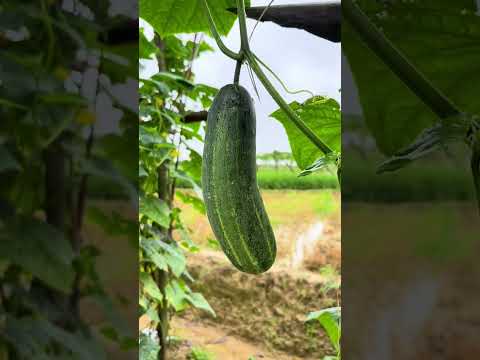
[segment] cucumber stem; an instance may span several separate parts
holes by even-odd
[[[351,0],[342,0],[342,7],[343,15],[356,31],[364,42],[399,78],[403,83],[433,111],[442,120],[452,116],[458,115],[460,112],[451,101],[424,76],[384,35],[370,20],[360,7]]]
[[[234,84],[237,85],[238,85],[240,76],[240,72],[242,64],[242,60],[237,60],[235,69],[234,78]]]
[[[250,50],[249,45],[249,41],[247,29],[246,24],[246,17],[244,0],[236,0],[237,6],[237,13],[239,24],[240,31],[241,45],[241,50],[245,52],[247,52]]]
[[[289,106],[281,96],[269,80],[256,61],[253,54],[249,51],[245,52],[245,56],[251,68],[255,73],[258,78],[275,101],[288,117],[304,135],[308,138],[326,155],[333,152],[331,148],[320,139]]]
[[[204,8],[209,24],[211,34],[216,42],[220,50],[227,56],[235,60],[237,60],[241,59],[241,54],[233,51],[228,48],[223,42],[218,32],[214,21],[209,8],[207,0],[203,0]]]

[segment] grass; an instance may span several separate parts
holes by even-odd
[[[204,349],[199,347],[194,347],[191,351],[187,356],[187,360],[215,360],[215,359],[214,355],[208,352]]]
[[[278,190],[289,189],[301,190],[324,189],[336,189],[339,187],[337,178],[335,174],[326,171],[313,173],[311,175],[299,177],[300,170],[296,169],[291,170],[287,167],[280,167],[276,169],[272,167],[259,167],[257,173],[257,181],[260,189]],[[180,179],[176,185],[180,188],[191,188],[190,184]]]
[[[261,194],[271,223],[274,228],[281,225],[292,226],[296,226],[314,218],[324,219],[334,214],[339,212],[340,204],[340,194],[338,190],[326,189],[324,190],[261,190]],[[196,244],[213,249],[218,248],[206,216],[201,214],[188,204],[183,204],[178,200],[182,212],[181,216],[185,225],[192,230],[191,235],[192,239]],[[180,189],[179,191],[192,191],[190,190]]]
[[[257,179],[260,189],[295,189],[299,190],[314,189],[334,189],[338,188],[338,181],[335,174],[327,172],[317,172],[307,176],[298,177],[299,170],[291,170],[285,167],[281,167],[277,169],[266,167],[260,167],[257,173]]]

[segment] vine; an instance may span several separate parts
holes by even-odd
[[[257,61],[256,57],[250,49],[249,42],[249,38],[246,27],[246,20],[244,0],[237,0],[237,11],[240,30],[241,46],[240,52],[236,53],[226,47],[219,35],[209,9],[207,0],[203,0],[204,5],[208,19],[211,33],[221,51],[227,56],[235,60],[241,60],[246,59],[250,67],[255,74],[275,101],[288,117],[302,133],[326,155],[334,152],[325,142],[320,139],[290,107],[281,96],[272,84],[259,65]]]

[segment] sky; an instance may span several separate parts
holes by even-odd
[[[291,91],[306,89],[317,95],[328,96],[340,101],[341,73],[341,50],[340,45],[320,38],[302,30],[281,27],[271,22],[265,22],[258,25],[252,38],[251,47],[258,57],[264,61],[282,80]],[[256,95],[246,68],[243,67],[239,83],[246,88],[253,97],[257,118],[257,153],[270,152],[274,150],[283,151],[290,151],[287,136],[281,124],[268,115],[279,108],[257,79],[256,83],[260,99]],[[203,54],[194,64],[194,70],[197,82],[208,84],[219,88],[233,81],[235,62],[220,52],[212,39],[206,39],[218,51]],[[238,24],[236,23],[224,41],[228,47],[236,51],[240,44]],[[302,94],[292,95],[285,92],[278,83],[274,82],[278,91],[287,102],[296,101],[302,102],[310,96]],[[247,20],[247,26],[249,33],[255,24],[255,20]],[[269,1],[258,1],[252,0],[252,6],[265,5]],[[277,0],[273,4],[292,3],[292,1],[283,1]],[[299,3],[312,1],[295,1]]]
[[[282,80],[290,91],[306,89],[316,94],[334,98],[340,102],[341,96],[339,91],[341,87],[341,48],[339,43],[335,43],[322,39],[302,30],[281,27],[269,22],[258,24],[250,44],[255,54],[267,64]],[[260,100],[256,95],[247,71],[244,65],[240,79],[240,84],[248,90],[254,100],[257,122],[257,153],[277,151],[291,151],[287,136],[281,124],[268,115],[278,109],[277,105],[266,91],[258,80],[256,82]],[[207,38],[208,43],[217,51],[205,53],[194,62],[193,70],[196,76],[195,82],[209,85],[219,88],[232,82],[235,65],[234,61],[223,54],[218,49],[213,39]],[[238,51],[240,42],[238,26],[236,22],[228,36],[223,38],[226,45],[233,50]],[[271,78],[280,94],[288,103],[295,100],[301,102],[307,99],[309,95],[301,94],[291,95],[285,92],[280,85]],[[267,5],[268,1],[251,0],[252,6]],[[247,26],[249,33],[255,24],[255,20],[247,20]],[[294,1],[276,0],[273,5],[289,3]],[[154,68],[149,65],[146,69],[155,72]],[[298,1],[294,3],[307,3],[312,1]]]

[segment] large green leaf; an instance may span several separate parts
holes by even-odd
[[[414,2],[380,2],[372,0],[363,0],[358,2],[378,27],[382,29],[389,40],[406,55],[413,64],[461,110],[473,114],[480,113],[480,103],[478,99],[480,76],[479,66],[480,62],[480,17],[474,13],[476,9],[475,1],[465,0],[452,2],[446,0]],[[374,137],[380,150],[388,156],[409,144],[426,128],[438,120],[431,110],[412,93],[361,40],[346,20],[342,25],[342,44],[359,90],[359,95],[366,122]]]
[[[140,282],[141,283],[143,287],[143,291],[147,294],[153,299],[159,302],[163,301],[163,296],[158,286],[150,274],[143,272],[141,272],[139,276]]]
[[[341,319],[341,309],[338,307],[334,307],[332,308],[328,308],[313,312],[309,313],[307,319],[307,323],[315,320],[319,322],[325,330],[330,340],[336,351],[339,351],[341,331],[341,327],[340,323]]]
[[[297,102],[293,102],[289,105],[296,113],[312,130],[316,135],[336,152],[341,151],[341,125],[340,106],[336,100],[319,96],[307,100],[302,104]],[[294,158],[301,170],[305,169],[309,166],[323,154],[294,124],[280,108],[270,115],[282,123],[287,133]]]
[[[59,290],[66,292],[70,291],[74,276],[72,264],[73,256],[73,251],[69,242],[62,233],[50,225],[40,220],[21,217],[16,219],[11,220],[0,233],[0,259],[7,260],[21,267],[49,285]]]
[[[209,30],[208,22],[204,10],[203,0],[140,0],[140,17],[144,19],[151,24],[156,31],[162,36],[181,33],[208,32]],[[236,16],[226,10],[229,8],[236,7],[235,0],[207,0],[214,20],[218,30],[221,35],[227,35],[235,22]],[[249,6],[249,1],[246,1],[246,6]]]
[[[140,213],[147,216],[152,220],[164,228],[168,228],[170,224],[170,210],[167,204],[162,200],[158,198],[151,195],[147,195],[140,198]]]
[[[158,52],[158,48],[151,42],[145,36],[142,28],[140,28],[139,31],[140,40],[139,43],[139,58],[148,59],[152,58],[152,55],[154,55]]]
[[[54,358],[61,359],[69,359],[84,360],[97,359],[101,360],[106,358],[104,352],[96,339],[87,336],[83,333],[79,332],[75,333],[68,332],[44,319],[29,317],[15,318],[8,316],[4,320],[6,325],[4,333],[6,339],[16,350],[20,354],[22,359],[33,359],[46,360]],[[55,347],[57,354],[59,349],[64,349],[63,356],[53,356]]]

